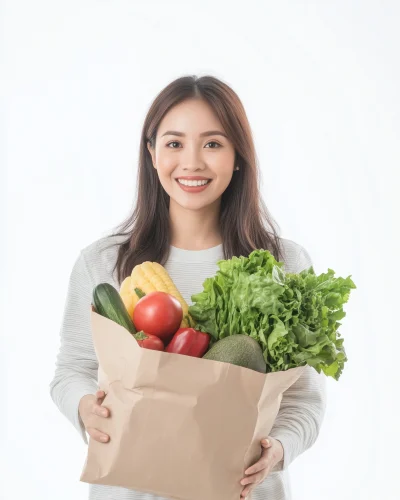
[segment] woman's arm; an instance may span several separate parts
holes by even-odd
[[[307,365],[304,371],[297,381],[283,393],[281,404],[277,417],[271,430],[270,435],[281,442],[284,450],[283,460],[276,465],[272,472],[276,471],[285,470],[294,459],[313,445],[317,438],[324,418],[326,406],[326,376],[323,372],[319,373],[313,368]],[[296,269],[297,273],[312,266],[312,261],[307,251],[301,246],[297,260]]]
[[[305,371],[293,385],[283,393],[281,404],[277,417],[271,430],[269,435],[280,441],[282,445],[284,452],[283,460],[275,466],[272,472],[286,469],[294,459],[313,445],[317,439],[324,417],[326,405],[326,375],[322,373],[318,374],[316,370],[310,366],[306,366]]]
[[[78,411],[80,399],[87,394],[95,394],[97,388],[97,377],[98,363],[92,342],[90,320],[90,305],[92,301],[92,290],[93,285],[82,251],[74,264],[70,277],[62,324],[60,333],[61,343],[56,363],[55,373],[50,385],[50,393],[54,402],[62,413],[77,429],[85,443],[88,443],[85,428]]]

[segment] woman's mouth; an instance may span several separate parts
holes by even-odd
[[[206,184],[202,185],[203,183],[198,185],[192,186],[185,184],[181,183],[177,178],[176,181],[182,190],[192,193],[196,193],[204,191],[209,185],[212,181],[212,179],[209,179]]]

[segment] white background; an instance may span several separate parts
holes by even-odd
[[[399,35],[400,5],[394,1],[218,1],[35,1],[7,0],[2,7],[3,56],[6,127],[2,136],[2,177],[7,176],[0,195],[7,208],[2,261],[3,347],[1,351],[1,420],[6,420],[1,445],[1,498],[5,500],[86,500],[89,486],[79,481],[87,449],[76,431],[53,404],[48,387],[53,376],[59,344],[59,332],[69,274],[80,249],[112,230],[132,209],[140,133],[144,117],[157,93],[173,79],[188,74],[212,74],[232,86],[243,102],[253,131],[263,179],[263,196],[283,235],[301,244],[310,252],[317,275],[331,267],[339,277],[351,276],[358,288],[352,291],[341,330],[349,360],[339,382],[328,379],[328,411],[316,444],[293,462],[290,469],[294,500],[394,500],[400,498],[399,476],[398,385],[399,322],[397,298],[399,250],[398,217],[400,105]]]

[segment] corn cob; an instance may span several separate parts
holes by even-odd
[[[172,295],[180,302],[183,312],[183,318],[180,327],[189,327],[190,325],[186,316],[188,316],[193,325],[194,322],[188,313],[188,305],[173,282],[166,270],[163,266],[156,262],[147,261],[134,267],[130,277],[132,279],[126,283],[124,290],[130,287],[130,293],[133,297],[133,309],[139,299],[135,291],[135,288],[139,288],[146,294],[155,291],[163,291]]]
[[[123,281],[120,288],[120,295],[125,306],[131,318],[133,319],[133,313],[135,306],[139,299],[136,293],[132,294],[131,289],[131,276],[127,276]]]

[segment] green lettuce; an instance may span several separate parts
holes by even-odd
[[[338,380],[347,360],[342,338],[338,330],[341,320],[346,314],[343,310],[343,305],[349,300],[350,289],[357,288],[350,278],[335,277],[332,268],[317,277],[312,266],[297,274],[286,273],[283,268],[283,262],[278,262],[268,250],[255,250],[247,257],[237,257],[216,262],[219,268],[214,277],[208,278],[203,282],[203,291],[191,296],[192,304],[189,308],[189,313],[195,322],[195,329],[211,334],[210,348],[216,341],[229,335],[242,334],[251,336],[261,345],[268,372],[281,371],[308,364],[317,370]]]

